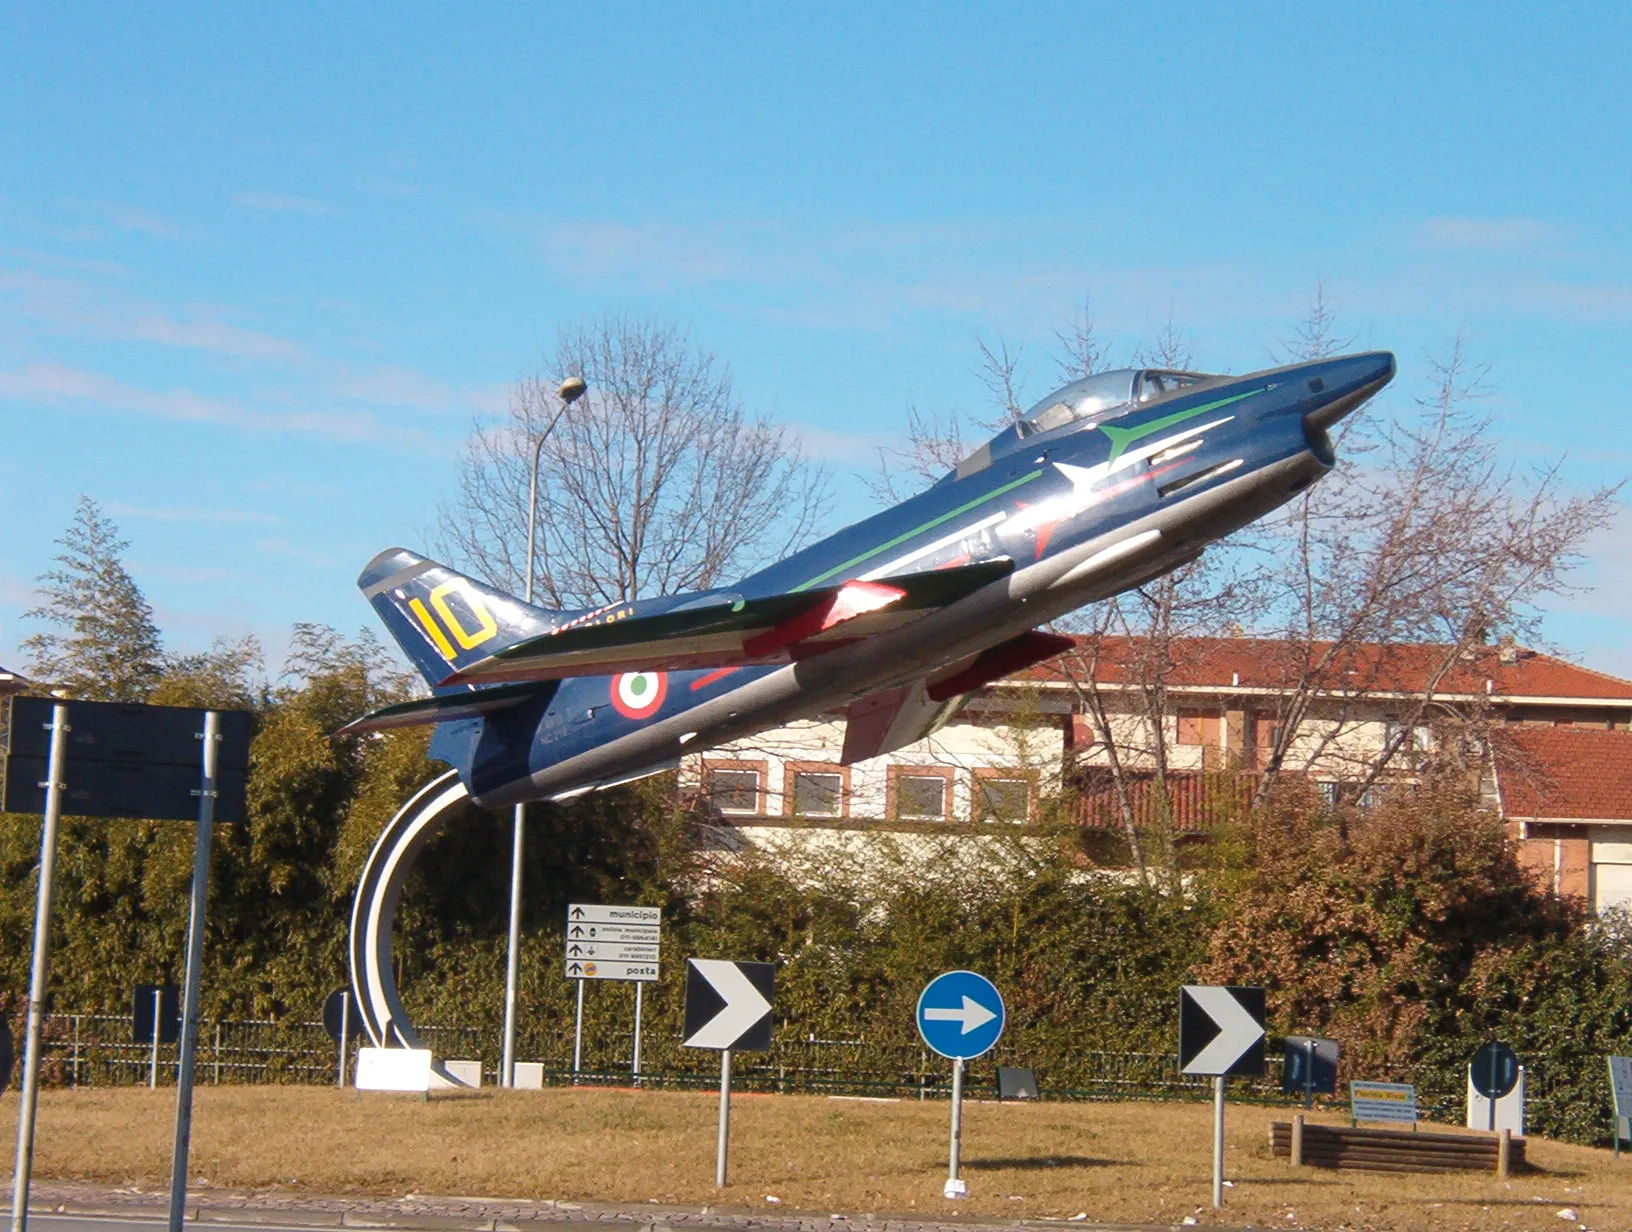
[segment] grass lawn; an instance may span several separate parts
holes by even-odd
[[[948,1128],[947,1103],[841,1101],[817,1097],[737,1095],[733,1101],[731,1185],[722,1193],[713,1187],[717,1095],[594,1089],[452,1093],[420,1098],[297,1087],[200,1088],[196,1097],[193,1174],[215,1188],[284,1187],[320,1193],[436,1194],[699,1204],[764,1210],[1059,1218],[1084,1213],[1096,1220],[1218,1223],[1209,1207],[1211,1107],[1204,1104],[965,1104],[964,1203],[943,1200]],[[1527,1146],[1533,1170],[1504,1182],[1491,1175],[1414,1176],[1297,1169],[1269,1155],[1267,1126],[1288,1112],[1232,1105],[1228,1112],[1226,1223],[1284,1227],[1424,1229],[1575,1228],[1556,1213],[1572,1207],[1589,1229],[1632,1228],[1632,1159],[1617,1163],[1608,1152],[1532,1139]],[[120,1088],[44,1092],[37,1141],[37,1176],[162,1186],[168,1179],[175,1092]]]

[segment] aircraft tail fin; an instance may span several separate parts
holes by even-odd
[[[486,658],[502,648],[548,633],[558,624],[558,614],[526,604],[522,600],[403,548],[392,548],[378,554],[361,572],[357,584],[422,677],[433,687],[459,669]]]

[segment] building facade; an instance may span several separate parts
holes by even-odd
[[[884,757],[843,765],[844,716],[828,714],[684,761],[681,781],[751,842],[791,829],[982,832],[993,826],[1062,819],[1104,832],[1121,829],[1130,812],[1136,824],[1200,833],[1224,792],[1244,797],[1274,757],[1281,773],[1310,778],[1330,800],[1350,799],[1362,806],[1413,783],[1427,759],[1455,745],[1468,764],[1478,768],[1487,801],[1500,810],[1525,862],[1553,891],[1585,898],[1602,911],[1632,901],[1632,683],[1517,646],[1363,645],[1347,648],[1246,638],[1173,639],[1159,647],[1134,639],[1102,638],[966,698],[950,722],[932,735]]]

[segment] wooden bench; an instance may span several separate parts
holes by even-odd
[[[1505,1178],[1512,1169],[1525,1166],[1525,1142],[1504,1130],[1492,1136],[1349,1127],[1306,1123],[1300,1115],[1291,1122],[1273,1122],[1269,1130],[1272,1156],[1290,1159],[1294,1165],[1393,1172],[1489,1171]]]

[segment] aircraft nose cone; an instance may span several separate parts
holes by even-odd
[[[1312,406],[1304,414],[1306,428],[1311,431],[1322,431],[1354,411],[1391,381],[1398,369],[1392,352],[1377,351],[1310,363],[1305,369]]]

